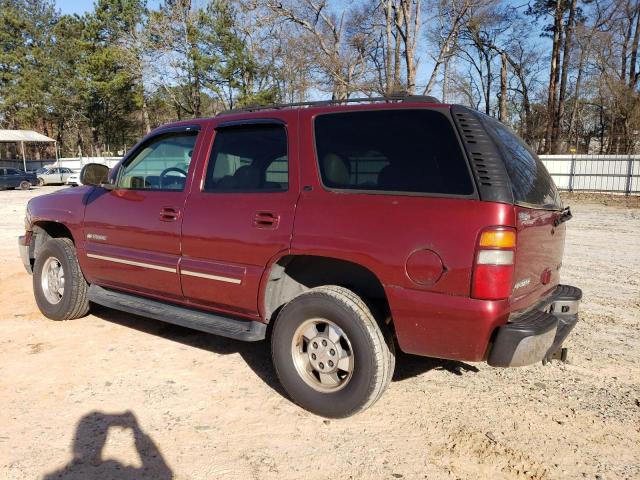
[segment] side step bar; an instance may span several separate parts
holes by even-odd
[[[107,307],[181,326],[208,333],[243,341],[259,341],[264,339],[266,335],[266,324],[257,321],[239,320],[170,304],[130,294],[107,289],[94,285],[90,285],[88,293],[88,297],[91,302]]]

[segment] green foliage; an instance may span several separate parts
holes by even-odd
[[[50,0],[0,0],[0,112],[0,118],[3,124],[15,127],[26,125],[42,125],[41,120],[47,111],[46,93],[49,87],[49,78],[46,74],[49,64],[50,36],[58,18]]]

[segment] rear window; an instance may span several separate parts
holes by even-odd
[[[562,209],[562,202],[558,190],[552,178],[544,165],[532,149],[510,129],[493,118],[482,114],[478,114],[490,135],[500,150],[505,161],[505,166],[511,182],[515,203],[520,205],[548,209]]]
[[[444,114],[431,110],[406,110],[393,110],[362,111],[320,115],[315,119],[315,138],[318,160],[322,181],[325,187],[335,189],[455,195],[470,195],[475,192],[467,165],[451,123]]]

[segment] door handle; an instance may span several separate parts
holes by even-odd
[[[278,226],[280,216],[272,212],[261,211],[255,213],[253,219],[253,225],[255,228],[268,229],[274,229]]]
[[[163,207],[160,212],[160,220],[168,222],[175,221],[179,218],[180,214],[180,210],[172,207]]]

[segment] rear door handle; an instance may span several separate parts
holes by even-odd
[[[179,218],[180,214],[180,210],[176,208],[172,207],[163,207],[160,212],[160,220],[168,222],[175,221]]]
[[[255,228],[268,229],[274,229],[278,226],[280,216],[272,212],[261,211],[255,213],[253,219],[253,225]]]

